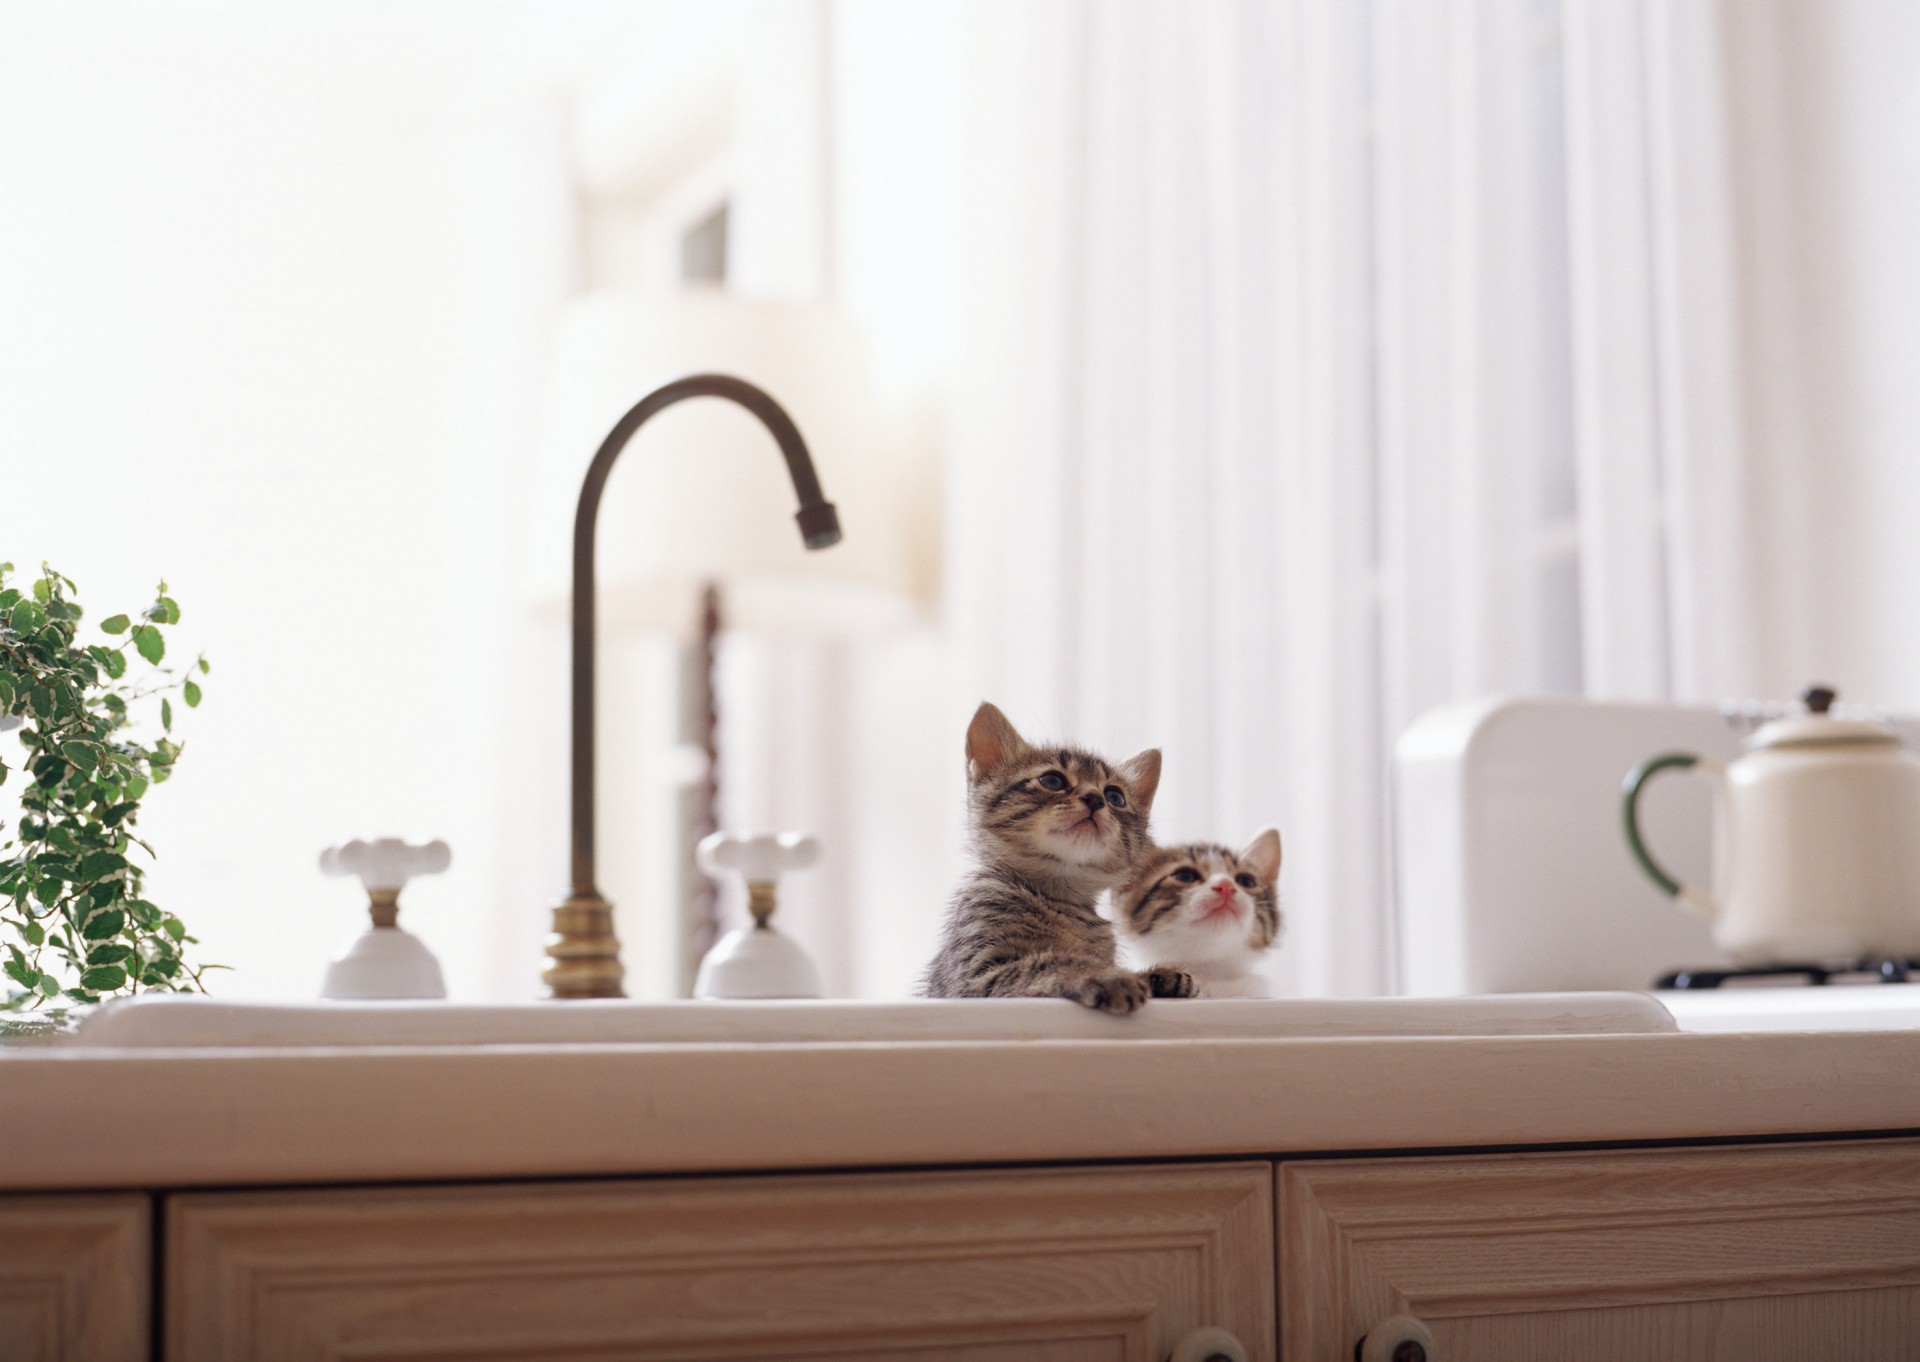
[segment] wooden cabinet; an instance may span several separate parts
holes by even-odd
[[[184,1194],[167,1198],[166,1356],[178,1362],[336,1358],[589,1359],[932,1359],[1162,1362],[1183,1333],[1208,1323],[1232,1330],[1259,1360],[1275,1356],[1272,1165],[1263,1163],[1166,1167],[720,1178],[410,1189]]]
[[[1186,1332],[1210,1324],[1237,1334],[1255,1359],[1348,1362],[1361,1336],[1389,1315],[1412,1314],[1432,1331],[1435,1362],[1865,1359],[1920,1362],[1920,1139],[1741,1146],[1110,1167],[681,1178],[173,1194],[163,1199],[163,1263],[153,1262],[149,1200],[141,1194],[0,1196],[0,1358],[55,1362],[149,1358],[151,1281],[165,1281],[159,1354],[176,1362],[321,1359],[701,1359],[911,1359],[915,1362],[1162,1362]]]
[[[144,1195],[0,1196],[0,1355],[13,1362],[146,1362],[149,1356],[150,1202]]]
[[[1280,1171],[1280,1288],[1284,1357],[1290,1362],[1348,1362],[1357,1339],[1384,1316],[1410,1313],[1432,1329],[1439,1360],[1611,1362],[1626,1358],[1806,1362],[1810,1359],[1920,1359],[1920,1141],[1890,1140],[1838,1144],[1289,1162]]]

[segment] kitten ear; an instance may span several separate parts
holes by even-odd
[[[977,783],[1012,758],[1027,749],[1027,745],[1004,714],[990,702],[982,702],[969,724],[966,736],[966,755],[970,781]]]
[[[1281,836],[1275,828],[1267,828],[1259,833],[1239,855],[1239,859],[1250,868],[1260,881],[1270,886],[1276,884],[1282,858]]]
[[[1131,798],[1143,816],[1149,813],[1161,775],[1161,752],[1157,749],[1148,749],[1121,763],[1119,770],[1126,776],[1131,788]]]

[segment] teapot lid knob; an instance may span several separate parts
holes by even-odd
[[[1826,715],[1837,696],[1836,691],[1830,687],[1821,685],[1814,685],[1803,691],[1800,697],[1811,714]]]

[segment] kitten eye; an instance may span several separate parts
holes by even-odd
[[[1243,872],[1235,876],[1236,883],[1242,887],[1251,890],[1257,888],[1257,881],[1253,875]]]
[[[1121,790],[1113,786],[1107,786],[1104,792],[1104,796],[1108,805],[1116,809],[1124,808],[1126,804],[1126,797]]]
[[[1041,775],[1038,779],[1038,783],[1042,788],[1051,792],[1058,792],[1064,790],[1067,786],[1067,779],[1059,772],[1050,770]]]
[[[1173,872],[1171,879],[1181,883],[1197,883],[1201,877],[1197,871],[1190,867],[1183,867]]]

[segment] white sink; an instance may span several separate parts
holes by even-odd
[[[1823,986],[1771,987],[1724,986],[1713,990],[1660,992],[1657,997],[1683,1030],[1701,1032],[1920,1030],[1920,984],[1832,984]]]
[[[1655,1033],[1676,1030],[1672,1016],[1648,995],[1622,992],[1428,998],[1157,1001],[1133,1017],[1115,1018],[1063,1001],[1038,999],[867,1001],[689,1002],[584,1001],[478,1005],[446,1002],[252,1003],[166,995],[112,1001],[91,1015],[64,1044],[101,1048],[301,1047],[391,1047],[515,1045],[995,1042],[1050,1040],[1181,1040],[1361,1036],[1482,1036]]]

